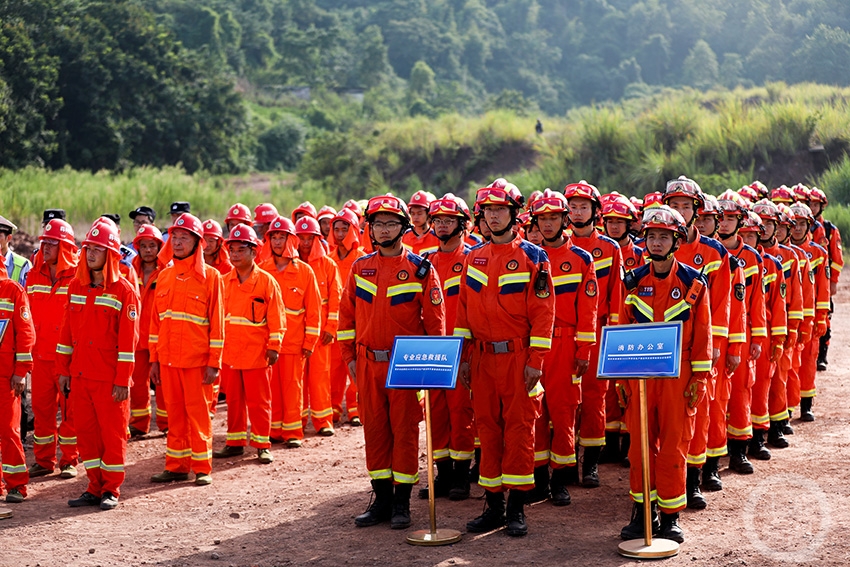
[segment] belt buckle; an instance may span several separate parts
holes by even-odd
[[[376,362],[389,362],[389,355],[390,351],[386,350],[377,350],[373,351],[374,356]]]
[[[493,347],[493,352],[497,354],[502,354],[510,352],[509,345],[510,341],[501,341],[492,343]]]

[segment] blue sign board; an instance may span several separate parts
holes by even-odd
[[[0,343],[2,343],[2,341],[5,335],[5,333],[9,323],[9,319],[0,319]]]
[[[680,374],[682,343],[682,322],[640,324],[602,327],[599,363],[597,374],[600,379],[636,379],[659,378],[678,378]]]
[[[455,388],[463,341],[463,337],[443,336],[396,336],[394,342],[386,384],[387,389],[451,389]]]

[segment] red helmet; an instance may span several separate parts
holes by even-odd
[[[197,236],[201,239],[203,239],[204,233],[204,229],[200,220],[190,213],[182,213],[176,220],[172,228],[185,230]]]
[[[44,226],[43,233],[38,239],[42,241],[46,239],[53,239],[76,246],[74,231],[70,224],[63,220],[59,219],[52,219]]]
[[[813,214],[810,208],[806,203],[796,202],[790,206],[790,208],[794,215],[795,220],[804,219],[812,223],[815,221]]]
[[[517,187],[511,183],[507,183],[501,187],[489,187],[481,188],[477,191],[475,204],[482,209],[486,205],[498,205],[512,207],[517,209],[521,209],[524,201],[522,196]]]
[[[295,221],[295,231],[296,235],[311,235],[322,236],[319,223],[314,217],[304,216]]]
[[[254,222],[258,224],[265,224],[270,223],[276,219],[279,215],[278,211],[274,205],[270,203],[263,203],[254,208]]]
[[[225,219],[225,223],[235,220],[245,224],[251,224],[252,220],[251,213],[248,207],[241,203],[237,203],[231,206]]]
[[[486,187],[491,188],[505,188],[508,184],[507,180],[503,178],[497,178]]]
[[[776,188],[771,191],[770,195],[770,199],[775,203],[784,203],[788,204],[794,202],[794,192],[785,185],[780,185],[782,186]]]
[[[363,211],[361,206],[356,200],[350,199],[343,205],[343,209],[347,209],[353,211],[358,218],[363,216]]]
[[[645,195],[643,201],[643,210],[645,211],[650,208],[654,208],[659,206],[663,204],[663,194],[660,192],[652,192]]]
[[[777,208],[779,212],[778,217],[780,224],[789,225],[795,224],[796,217],[794,213],[789,206],[784,203],[778,203]]]
[[[688,231],[684,220],[680,213],[666,205],[660,205],[644,211],[641,233],[644,237],[648,229],[655,228],[665,229],[673,231],[678,237],[687,239]]]
[[[703,192],[698,184],[693,180],[683,175],[674,180],[668,181],[663,194],[663,201],[666,205],[672,197],[684,197],[692,199],[697,209],[703,206],[704,200]]]
[[[628,199],[638,212],[642,211],[643,207],[644,207],[644,200],[638,197],[634,196],[633,196]]]
[[[633,204],[623,196],[618,196],[618,198],[608,199],[602,208],[602,219],[624,219],[628,221],[636,221],[638,218],[638,214]]]
[[[260,242],[254,229],[250,226],[244,223],[240,223],[232,229],[226,241],[228,244],[239,242],[248,244],[256,247]]]
[[[407,205],[409,207],[415,206],[419,206],[429,210],[431,203],[435,200],[435,196],[432,194],[423,190],[419,190],[414,193],[411,197]]]
[[[594,186],[584,180],[578,181],[580,182],[566,185],[563,191],[564,196],[568,200],[574,198],[585,198],[590,200],[601,208],[601,196],[599,190]]]
[[[388,193],[382,196],[376,196],[369,199],[366,210],[366,215],[367,219],[372,219],[377,213],[385,213],[392,214],[401,218],[408,223],[410,219],[408,210],[404,202],[400,199]]]
[[[727,188],[718,198],[718,204],[724,215],[733,215],[743,220],[746,216],[746,205],[745,198],[738,193]]]
[[[758,214],[757,214],[752,211],[746,211],[739,232],[753,232],[764,233],[764,226],[762,221]]]
[[[756,201],[760,198],[758,191],[750,186],[744,186],[738,190],[738,194],[750,201]]]
[[[534,202],[538,199],[543,196],[544,192],[539,190],[534,190],[530,195],[525,204],[528,210],[530,211],[532,207]],[[551,191],[548,188],[544,191]]]
[[[767,199],[761,199],[753,205],[753,212],[759,216],[764,221],[769,220],[778,221],[780,212],[776,204]]]
[[[143,239],[151,239],[157,241],[161,246],[164,242],[161,232],[158,228],[151,224],[145,224],[140,227],[134,238],[133,243],[136,248],[139,241]]]
[[[701,216],[712,215],[716,217],[722,216],[723,212],[718,202],[718,199],[712,195],[704,194],[704,203],[702,207],[697,210],[697,215]]]
[[[765,185],[765,184],[758,180],[755,180],[748,186],[757,192],[758,199],[768,198],[769,194],[769,189]]]
[[[114,223],[104,222],[99,218],[92,226],[83,241],[82,246],[94,245],[99,246],[120,254],[121,244],[117,229]]]
[[[465,201],[451,193],[448,193],[442,197],[433,201],[430,206],[429,211],[429,216],[452,216],[459,217],[465,220],[471,220],[471,216],[470,211]]]
[[[810,189],[802,183],[798,183],[791,188],[795,198],[797,201],[805,203],[809,201],[810,197]]]
[[[549,213],[567,213],[569,209],[567,201],[564,195],[560,193],[547,188],[530,206],[530,214],[533,216]]]
[[[274,232],[282,232],[294,235],[295,233],[295,227],[293,223],[289,218],[280,215],[272,221],[266,233],[268,235]]]
[[[325,205],[318,212],[316,216],[317,220],[330,219],[337,215],[337,211],[333,207]]]
[[[809,199],[811,203],[822,203],[823,207],[826,207],[828,204],[828,200],[826,195],[823,191],[816,187],[812,187],[810,190],[810,199]]]
[[[315,206],[308,201],[303,203],[302,203],[292,211],[291,216],[294,222],[297,213],[301,213],[304,215],[311,217],[315,219],[317,216],[317,212]]]
[[[336,216],[334,216],[332,220],[332,224],[338,221],[343,221],[347,223],[352,227],[359,228],[359,218],[353,210],[346,208],[344,208],[338,212]]]
[[[218,222],[213,219],[208,219],[203,222],[203,233],[204,237],[211,236],[223,240],[223,230],[221,226]],[[243,224],[248,224],[246,223],[240,223]]]
[[[532,217],[532,213],[526,212],[525,211],[518,214],[517,219],[517,224],[523,228],[527,228],[531,226]]]

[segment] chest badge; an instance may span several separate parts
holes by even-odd
[[[463,267],[462,263],[457,263],[452,267],[452,271],[455,273],[459,273],[462,271]]]
[[[403,281],[405,281],[409,279],[409,273],[405,270],[401,270],[397,275],[398,280]]]
[[[671,291],[671,295],[672,299],[677,300],[681,298],[682,296],[682,292],[680,288],[676,287]]]
[[[694,263],[697,267],[698,266],[702,265],[704,261],[702,255],[698,253],[694,257]]]
[[[511,260],[506,264],[506,269],[510,271],[514,271],[518,269],[519,265],[517,261],[515,260]]]
[[[627,267],[631,267],[635,265],[636,261],[635,258],[631,257],[630,257],[625,260],[625,264]]]
[[[562,272],[570,272],[571,270],[571,263],[569,262],[565,262],[561,264],[560,268]]]
[[[600,258],[602,255],[602,250],[599,248],[594,248],[592,252],[592,256],[595,258]]]

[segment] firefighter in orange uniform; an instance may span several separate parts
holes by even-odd
[[[571,238],[573,244],[592,255],[598,283],[597,334],[601,333],[601,328],[607,324],[617,324],[623,291],[620,276],[622,265],[622,257],[619,247],[615,241],[599,233],[596,229],[596,223],[601,212],[601,197],[597,188],[583,180],[578,183],[567,185],[563,192],[570,205],[570,218],[573,234]],[[582,486],[593,488],[599,486],[598,465],[602,449],[605,444],[606,421],[605,410],[605,399],[609,384],[606,380],[598,380],[596,375],[599,356],[599,336],[592,348],[588,371],[581,378],[582,397],[579,430],[579,443],[584,449],[582,459]]]
[[[552,503],[557,506],[567,506],[572,501],[567,488],[568,479],[577,475],[569,473],[576,470],[575,437],[576,416],[581,400],[581,378],[588,368],[592,347],[596,339],[598,285],[592,256],[572,243],[569,237],[564,234],[569,208],[565,197],[561,194],[547,189],[531,206],[532,224],[539,229],[549,261],[555,300],[555,318],[551,350],[545,355],[541,383],[544,389],[543,410],[535,423],[535,488],[529,501],[542,500],[551,494]],[[551,484],[549,477],[550,464],[552,469]]]
[[[360,247],[359,219],[354,211],[344,208],[331,220],[331,233],[333,246],[329,255],[337,264],[342,287],[348,281],[353,263],[365,254]],[[356,383],[349,377],[347,365],[343,359],[340,349],[339,342],[335,340],[331,345],[331,399],[334,423],[341,421],[343,414],[343,398],[345,401],[349,423],[353,426],[361,426],[358,407]]]
[[[271,368],[277,361],[285,327],[285,320],[279,286],[271,275],[257,267],[254,261],[260,241],[251,227],[240,223],[231,229],[227,244],[234,269],[224,277],[225,342],[222,357],[222,379],[228,390],[227,440],[224,448],[213,453],[215,459],[243,455],[246,443],[257,449],[259,462],[264,465],[273,462],[270,446],[271,412]],[[250,442],[247,429],[249,417],[251,425]]]
[[[230,231],[236,226],[240,224],[251,226],[252,222],[252,217],[250,209],[245,205],[241,203],[236,203],[229,208],[225,221],[225,226],[229,234]]]
[[[358,383],[366,452],[366,464],[376,498],[365,512],[354,519],[358,527],[372,526],[389,520],[392,529],[403,529],[411,524],[409,504],[412,486],[418,482],[418,425],[422,415],[416,392],[411,390],[390,390],[385,387],[390,352],[396,335],[443,335],[445,316],[442,290],[436,272],[420,257],[405,250],[400,241],[411,220],[403,201],[389,194],[370,198],[366,211],[372,238],[377,244],[378,251],[358,260],[352,267],[340,307],[340,323],[337,336],[351,375]]]
[[[140,227],[132,243],[139,254],[132,261],[138,277],[141,300],[139,327],[139,340],[136,351],[132,386],[130,394],[131,414],[129,426],[131,436],[145,435],[149,430],[151,422],[150,383],[150,360],[149,341],[151,318],[159,274],[166,266],[158,257],[164,243],[161,233],[155,226],[148,224]],[[167,413],[162,388],[156,387],[156,422],[159,430],[164,432],[168,429]]]
[[[323,239],[327,242],[332,242],[332,222],[337,213],[336,209],[327,205],[318,210],[316,218],[320,225],[320,231]]]
[[[514,184],[507,184],[501,188],[493,187],[478,189],[476,201],[491,232],[491,241],[470,251],[464,270],[454,334],[465,338],[463,361],[459,370],[459,379],[472,390],[476,424],[481,444],[481,457],[479,483],[485,490],[487,506],[482,515],[467,523],[467,530],[474,533],[490,531],[506,524],[509,536],[524,536],[527,532],[524,508],[528,491],[534,488],[534,428],[542,392],[541,379],[545,356],[551,349],[555,315],[555,304],[548,258],[542,249],[518,237],[513,229],[522,206],[522,196]],[[504,490],[510,490],[506,506],[504,496]]]
[[[163,389],[168,416],[165,470],[151,478],[152,482],[169,482],[187,480],[190,471],[195,473],[195,485],[211,485],[212,425],[209,409],[214,400],[213,385],[219,376],[224,338],[224,315],[222,278],[218,271],[203,262],[203,226],[200,220],[187,212],[176,219],[170,237],[159,254],[163,262],[173,262],[159,274],[151,322],[149,341],[152,382]]]
[[[828,251],[829,258],[830,298],[836,294],[840,274],[844,266],[843,253],[840,232],[835,224],[823,218],[822,213],[828,204],[828,200],[824,192],[814,186],[809,192],[809,205],[816,223],[811,228],[812,240]],[[834,306],[831,299],[830,313],[827,331],[819,340],[819,350],[817,364],[817,370],[821,371],[826,369],[828,365],[827,355],[831,334],[830,321]]]
[[[316,219],[317,213],[315,206],[308,201],[302,203],[291,212],[291,219],[294,223],[301,218],[305,216]]]
[[[216,221],[212,219],[208,219],[203,222],[205,247],[203,252],[205,263],[216,269],[221,275],[225,275],[231,271],[233,267],[229,260],[229,255],[228,250],[224,244],[224,237],[221,225]]]
[[[682,321],[682,350],[681,373],[678,379],[650,380],[646,385],[647,392],[650,477],[651,495],[644,495],[641,466],[641,443],[633,443],[630,447],[630,492],[634,505],[631,522],[621,530],[621,537],[626,540],[644,538],[644,507],[648,498],[653,508],[653,534],[663,538],[683,543],[684,534],[678,523],[679,512],[687,505],[686,482],[687,454],[695,427],[696,409],[705,395],[712,365],[712,342],[708,294],[705,281],[698,271],[678,261],[674,255],[679,244],[688,239],[688,227],[680,214],[666,205],[645,211],[642,231],[650,263],[634,271],[626,283],[627,292],[620,321],[624,324]],[[625,381],[626,418],[630,431],[640,431],[637,382]],[[655,519],[655,501],[661,513],[659,524]]]
[[[88,477],[88,485],[81,497],[67,501],[70,507],[99,506],[103,510],[115,509],[125,475],[127,432],[130,414],[129,392],[138,337],[138,291],[119,272],[121,238],[113,226],[99,220],[91,228],[82,245],[83,260],[78,265],[75,277],[68,285],[68,296],[62,328],[56,349],[60,388],[70,392],[78,441],[77,447]]]
[[[342,292],[341,282],[337,265],[328,255],[323,245],[319,221],[306,214],[300,216],[296,222],[295,231],[299,241],[299,253],[301,260],[309,264],[315,274],[321,299],[321,334],[313,352],[307,361],[304,376],[302,420],[302,427],[306,427],[308,419],[312,417],[313,425],[317,433],[322,436],[330,436],[334,435],[331,395],[331,344],[336,336],[339,320],[339,304]]]
[[[61,455],[59,466],[61,478],[76,478],[78,457],[73,417],[68,401],[58,384],[58,373],[55,366],[56,348],[62,321],[61,315],[67,301],[68,286],[75,276],[79,255],[72,227],[65,220],[53,219],[45,225],[43,233],[39,238],[41,245],[32,269],[27,276],[27,292],[36,334],[36,343],[33,350],[34,362],[32,373],[32,406],[35,424],[33,439],[33,451],[36,461],[29,469],[30,478],[51,474],[56,464],[56,448],[57,432]],[[57,429],[56,417],[58,407],[62,417]]]
[[[284,441],[289,448],[301,447],[303,438],[302,414],[303,398],[303,378],[305,363],[315,350],[320,334],[321,298],[315,274],[308,264],[298,259],[298,241],[292,221],[280,215],[271,223],[266,234],[264,249],[268,259],[259,266],[274,277],[280,287],[285,311],[286,329],[278,363],[272,367],[272,413],[271,438],[273,442]]]
[[[436,198],[433,194],[421,190],[414,193],[408,203],[408,208],[411,219],[411,226],[402,238],[402,243],[418,255],[429,254],[436,252],[440,242],[430,225],[429,211],[430,205]]]
[[[5,386],[0,387],[0,411],[3,417],[0,429],[0,456],[2,456],[2,478],[7,492],[5,501],[9,503],[22,503],[27,495],[27,486],[29,479],[23,446],[21,440],[21,396],[26,386],[26,377],[33,369],[33,348],[36,341],[35,330],[29,308],[29,302],[22,286],[8,277],[5,262],[0,262],[0,328],[0,378]]]

